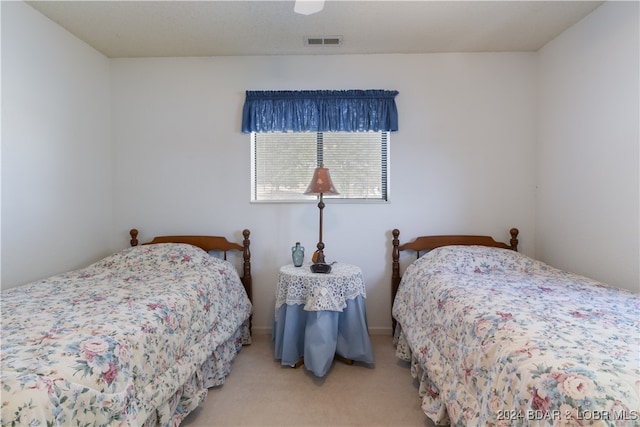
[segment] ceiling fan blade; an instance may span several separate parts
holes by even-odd
[[[296,0],[294,6],[294,12],[299,14],[308,15],[319,12],[323,9],[324,5],[324,0]]]

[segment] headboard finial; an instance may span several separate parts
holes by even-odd
[[[399,259],[400,255],[399,246],[399,236],[400,232],[397,228],[392,230],[392,234],[393,238],[392,243],[392,284],[391,297],[392,305],[394,300],[401,280]],[[396,323],[395,319],[392,314],[392,334],[395,333]]]
[[[129,233],[131,237],[130,244],[132,246],[137,246],[138,244],[137,235],[138,237],[138,230],[134,228],[135,229],[131,229]]]
[[[517,237],[518,237],[519,232],[518,228],[511,228],[510,231],[511,238],[510,241],[511,249],[517,252],[517,248],[519,241]]]

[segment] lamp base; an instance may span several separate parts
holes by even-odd
[[[310,269],[313,273],[321,273],[326,274],[331,272],[331,265],[324,263],[313,263],[315,264],[311,264]]]

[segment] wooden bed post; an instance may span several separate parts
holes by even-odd
[[[243,274],[242,281],[244,285],[245,289],[250,300],[253,301],[252,296],[252,278],[251,274],[250,251],[250,239],[249,241],[250,232],[248,229],[244,229],[242,233],[244,237],[243,244]],[[250,335],[252,332],[252,313],[249,319],[249,329]]]
[[[251,258],[250,249],[250,239],[249,241],[250,232],[248,229],[244,229],[242,233],[244,237],[243,244],[243,281],[245,285],[249,298],[252,299],[252,282],[251,269],[250,256]]]
[[[511,228],[510,231],[511,238],[510,241],[511,249],[515,251],[518,251],[517,247],[519,242],[517,238],[519,231],[517,228]]]
[[[136,229],[131,229],[129,233],[131,237],[130,244],[133,247],[138,245],[137,235],[138,237],[138,230]]]
[[[392,255],[392,285],[391,306],[392,311],[393,309],[393,304],[401,279],[400,275],[399,258],[399,237],[400,231],[397,229],[393,229],[392,233],[393,237],[392,244],[393,244]],[[396,321],[392,316],[392,335],[395,333]]]

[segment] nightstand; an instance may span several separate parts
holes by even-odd
[[[308,263],[296,268],[292,264],[281,267],[278,278],[273,330],[274,352],[275,358],[281,360],[282,365],[297,367],[302,363],[317,376],[322,377],[328,372],[335,357],[348,362],[356,361],[371,364],[375,362],[368,332],[365,304],[366,290],[361,269],[353,264],[334,263],[329,274],[312,273]]]

